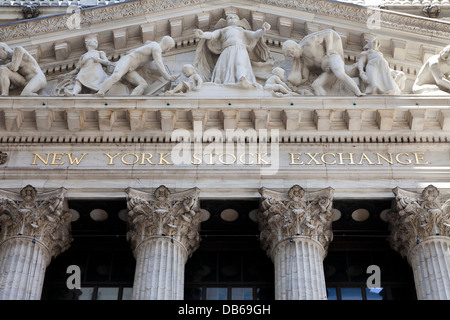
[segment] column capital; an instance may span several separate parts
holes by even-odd
[[[273,255],[273,251],[280,242],[286,241],[293,241],[295,237],[306,237],[315,241],[323,247],[325,254],[333,237],[331,223],[332,225],[332,203],[334,191],[331,187],[313,192],[306,192],[301,186],[295,185],[287,193],[283,193],[263,188],[260,189],[261,198],[260,202],[261,210],[257,216],[261,231],[260,239],[263,247],[271,257]]]
[[[441,195],[438,189],[434,185],[429,185],[420,193],[408,191],[397,187],[392,191],[395,195],[395,201],[393,209],[387,215],[391,229],[391,234],[390,243],[392,248],[399,252],[402,256],[407,257],[411,249],[429,237],[442,236],[450,237],[450,195]]]
[[[23,237],[28,237],[35,243],[39,243],[45,246],[53,258],[68,248],[72,240],[70,233],[71,229],[71,221],[72,215],[65,204],[64,197],[67,189],[62,188],[48,192],[38,194],[35,188],[28,184],[18,193],[11,192],[6,190],[0,190],[0,245],[6,241],[14,238]]]
[[[127,234],[127,238],[130,243],[133,250],[145,241],[155,237],[166,237],[183,245],[187,252],[187,258],[198,248],[200,240],[199,230],[201,221],[200,205],[198,199],[200,189],[196,188],[192,188],[181,192],[173,193],[166,187],[161,185],[152,193],[145,192],[129,188],[126,190],[127,196],[127,202],[129,211],[128,216],[128,221],[130,225],[130,230]]]

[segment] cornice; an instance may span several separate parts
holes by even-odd
[[[315,14],[320,14],[347,20],[364,24],[372,17],[376,11],[379,15],[377,17],[380,28],[384,27],[419,34],[447,38],[450,36],[450,23],[438,20],[423,17],[419,17],[408,14],[354,4],[331,1],[322,1],[300,0],[291,1],[275,0],[262,0],[261,3],[262,4],[303,11]]]
[[[46,97],[42,100],[24,97],[0,99],[0,143],[114,143],[118,142],[137,143],[172,143],[172,136],[177,129],[191,135],[196,130],[218,129],[223,135],[229,130],[252,130],[257,134],[257,138],[271,139],[271,132],[277,131],[277,139],[283,143],[356,143],[421,143],[425,142],[446,143],[450,142],[450,109],[449,100],[445,98],[416,96],[372,96],[359,98],[353,97],[325,97],[266,99],[255,98],[241,99],[200,99],[156,97],[139,97],[132,99],[128,97],[107,98],[75,98],[61,99],[57,97]]]
[[[96,24],[111,21],[115,21],[164,12],[168,10],[181,9],[191,7],[197,7],[202,10],[219,6],[224,7],[232,5],[239,7],[241,3],[229,2],[218,2],[214,0],[136,0],[84,9],[79,12],[81,18],[80,23],[80,28],[91,28]],[[268,11],[272,8],[277,8],[293,10],[332,17],[360,23],[365,26],[375,9],[368,10],[368,7],[354,4],[322,0],[294,0],[290,1],[276,0],[245,0],[243,5],[252,5],[259,11]],[[448,39],[450,35],[450,23],[443,21],[380,9],[379,13],[380,27],[394,29],[434,37]],[[56,32],[69,31],[67,21],[72,13],[66,13],[0,25],[0,40],[5,41],[11,41]]]
[[[94,7],[80,10],[80,28],[89,28],[94,24],[111,21],[154,13],[162,12],[166,10],[182,8],[187,6],[198,5],[208,0],[166,0],[162,1],[156,0],[133,0],[114,4]],[[72,13],[64,13],[55,15],[21,21],[0,26],[0,40],[5,41],[53,32],[64,31],[69,31],[67,21]]]

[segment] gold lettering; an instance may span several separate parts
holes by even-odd
[[[170,153],[159,153],[160,157],[160,161],[159,161],[158,165],[172,165],[174,164],[165,159],[168,156],[172,154]]]
[[[37,153],[33,153],[35,157],[34,156],[34,160],[32,164],[30,165],[37,165],[36,161],[38,157],[46,166],[48,164],[50,153],[47,153],[47,159],[45,160]]]
[[[142,157],[140,165],[146,165],[145,161],[147,161],[148,164],[155,165],[155,163],[152,163],[150,159],[151,159],[153,155],[150,153],[142,153]]]
[[[398,163],[404,165],[408,165],[412,163],[412,159],[406,158],[408,159],[405,159],[406,162],[401,161],[399,157],[402,155],[406,155],[404,156],[409,157],[409,154],[407,153],[398,153],[395,158]]]
[[[311,155],[311,153],[304,153],[309,156],[311,160],[307,163],[305,164],[307,165],[311,165],[311,162],[314,161],[316,165],[322,165],[322,163],[321,163],[316,159],[314,158],[318,155],[320,154],[318,153],[314,153],[314,155]]]
[[[209,155],[209,159],[210,161],[206,164],[210,165],[214,165],[213,158],[213,157],[218,154],[215,153],[207,153],[203,155],[206,155],[204,156]]]
[[[362,153],[360,160],[361,161],[357,164],[359,165],[363,165],[363,160],[367,161],[368,165],[375,165],[368,157],[365,153]]]
[[[354,161],[353,156],[354,153],[348,153],[349,157],[345,157],[344,159],[343,154],[344,153],[338,153],[339,157],[340,160],[338,164],[340,165],[344,165],[345,163],[344,164],[343,160],[350,160],[350,163],[347,164],[351,165],[355,165]]]
[[[80,163],[83,159],[87,153],[82,153],[82,155],[80,159],[79,159],[76,157],[72,158],[72,153],[67,153],[67,155],[69,159],[70,164],[73,165],[75,162],[77,166],[78,165],[80,164]]]
[[[224,154],[220,154],[218,158],[219,162],[225,165],[230,165],[235,163],[236,161],[236,156],[234,154],[228,153],[222,153]],[[227,155],[231,155],[233,157],[233,161],[231,162],[225,162],[223,161],[223,157]]]
[[[114,156],[112,156],[108,153],[103,153],[110,158],[110,163],[109,161],[108,165],[116,165],[113,163],[113,159],[120,155],[122,153],[118,153]]]
[[[63,153],[53,153],[53,158],[52,163],[49,164],[52,165],[64,165],[64,162],[63,162],[61,157],[58,157],[58,155],[64,156],[63,155],[65,154]],[[56,161],[61,161],[60,163],[56,163]]]
[[[327,165],[331,165],[336,164],[336,160],[335,160],[332,162],[328,162],[326,161],[326,157],[327,155],[331,155],[331,156],[335,157],[335,154],[333,153],[324,153],[323,155],[322,153],[321,160],[322,162]]]
[[[198,161],[199,162],[195,162],[191,161],[191,164],[196,165],[200,165],[202,163],[202,159],[197,157],[200,156],[201,158],[201,154],[195,153],[193,155],[193,159]]]
[[[421,162],[419,161],[424,161],[424,153],[422,152],[416,152],[414,153],[413,153],[415,157],[416,162],[414,163],[417,165],[425,165],[429,164],[428,160],[427,162]],[[420,157],[418,156],[421,155]]]
[[[242,164],[246,165],[250,165],[254,164],[253,159],[252,161],[247,163],[246,161],[245,163],[245,158],[243,161],[243,156],[248,155],[252,157],[255,156],[251,153],[244,153],[240,155],[239,159]]]
[[[121,159],[122,163],[124,163],[126,165],[132,165],[136,164],[139,160],[139,158],[137,154],[133,153],[127,153],[123,155]],[[129,155],[131,155],[135,157],[135,161],[133,162],[127,162],[125,161],[125,157]]]
[[[392,165],[393,165],[393,161],[392,154],[390,151],[388,154],[389,155],[389,159],[378,153],[376,153],[378,161],[376,164],[378,165],[382,165],[380,158],[384,160],[388,163]]]
[[[261,162],[265,162],[263,163],[269,165],[272,163],[265,161],[267,160],[262,159],[262,157],[267,156],[267,153],[262,153],[264,154],[258,153],[257,154],[257,160],[258,160],[257,164],[259,165],[260,164],[264,164]]]
[[[299,160],[300,160],[301,153],[289,153],[291,157],[291,160],[290,165],[302,165],[305,163],[301,162],[297,163],[294,161]],[[299,156],[297,157],[293,156],[296,154]]]

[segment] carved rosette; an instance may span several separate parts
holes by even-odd
[[[200,242],[199,228],[201,221],[200,207],[198,197],[200,191],[197,187],[182,192],[174,193],[170,193],[169,189],[164,186],[159,186],[153,194],[128,188],[126,192],[128,196],[127,202],[129,211],[128,218],[130,229],[127,234],[127,238],[134,250],[141,244],[147,240],[157,237],[167,237],[173,242],[175,241],[182,244],[186,250],[188,258],[198,247]]]
[[[259,189],[262,198],[260,202],[261,210],[257,216],[261,231],[260,238],[263,247],[270,257],[274,249],[280,242],[287,241],[292,241],[296,237],[305,237],[314,240],[322,246],[326,255],[329,244],[333,240],[332,225],[332,204],[334,191],[331,187],[319,191],[307,193],[304,189],[296,185],[289,190],[288,194],[281,193],[264,188]]]
[[[71,233],[71,213],[64,205],[64,197],[66,190],[62,188],[46,193],[38,194],[33,186],[28,185],[21,190],[19,194],[0,189],[0,246],[5,242],[11,239],[19,237],[28,237],[35,243],[39,243],[45,246],[53,258],[68,248],[72,240]]]
[[[399,252],[402,256],[407,257],[410,251],[415,245],[420,243],[430,237],[435,236],[450,236],[450,196],[440,196],[437,188],[432,185],[428,185],[421,193],[412,192],[398,188],[393,189],[395,196],[396,204],[396,208],[387,214],[390,223],[391,231],[390,243],[392,248]]]

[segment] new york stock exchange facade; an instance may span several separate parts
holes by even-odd
[[[0,300],[108,299],[115,300],[450,300],[450,75],[450,23],[430,14],[412,12],[333,1],[280,1],[141,0],[94,6],[74,12],[64,12],[0,25],[1,54],[0,141]],[[448,4],[441,4],[441,15],[448,14]]]

